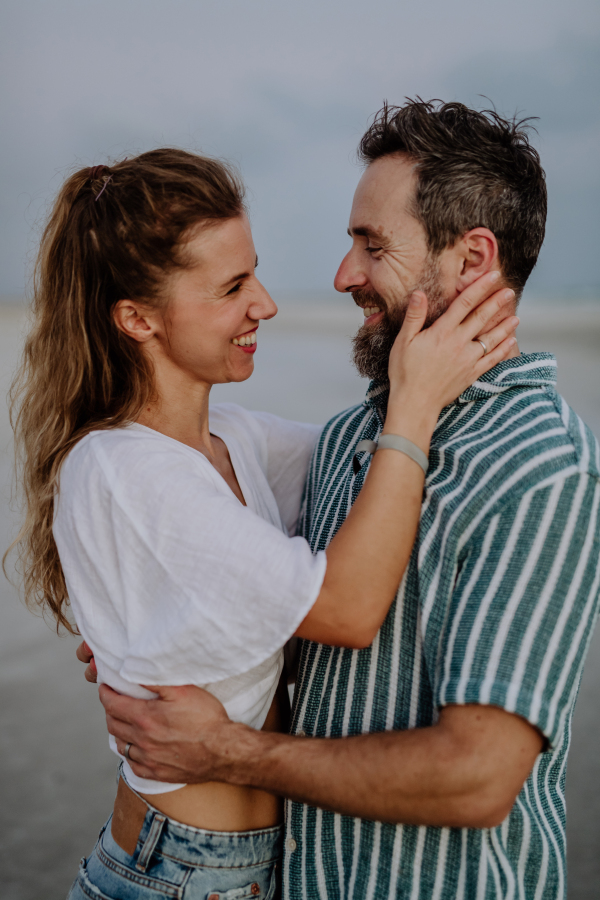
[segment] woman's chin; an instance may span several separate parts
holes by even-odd
[[[254,367],[254,360],[252,356],[247,356],[243,366],[236,366],[234,370],[230,372],[230,376],[226,382],[237,383],[245,381],[253,375]]]

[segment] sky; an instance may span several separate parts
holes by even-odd
[[[384,100],[400,105],[406,96],[461,101],[480,109],[493,103],[502,114],[539,117],[533,137],[548,177],[549,212],[546,242],[530,283],[531,293],[546,297],[600,296],[600,5],[594,0],[479,0],[412,0],[301,0],[36,0],[3,0],[0,16],[0,122],[0,294],[20,294],[27,288],[40,231],[52,200],[65,176],[79,167],[108,162],[158,146],[177,146],[225,158],[238,165],[247,185],[261,280],[275,293],[327,291],[349,243],[346,231],[353,191],[362,171],[354,155],[361,135]]]

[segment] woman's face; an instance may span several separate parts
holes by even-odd
[[[211,384],[243,381],[251,375],[254,367],[253,356],[258,347],[257,336],[259,320],[272,318],[277,312],[277,307],[255,275],[257,259],[248,218],[243,215],[198,230],[186,244],[184,251],[188,264],[185,269],[178,269],[167,277],[164,288],[166,307],[154,318],[154,337],[146,346],[152,353],[154,363],[167,371],[174,367],[195,381]]]

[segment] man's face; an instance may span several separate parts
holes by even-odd
[[[410,211],[417,181],[413,163],[404,156],[396,155],[381,158],[370,165],[363,174],[356,191],[350,217],[349,233],[353,241],[353,246],[340,265],[334,284],[337,290],[351,292],[356,303],[365,310],[365,322],[354,339],[354,362],[361,375],[383,381],[387,379],[388,356],[403,321],[409,297],[415,289],[423,290],[428,298],[427,325],[431,323],[441,315],[455,294],[444,270],[444,253],[432,258],[428,250],[425,229]]]

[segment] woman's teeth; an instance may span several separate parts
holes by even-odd
[[[256,334],[255,332],[233,339],[233,344],[237,346],[253,346],[256,342]]]
[[[380,308],[376,307],[365,307],[367,308],[363,308],[363,310],[365,318],[367,318],[376,313],[381,312]]]

